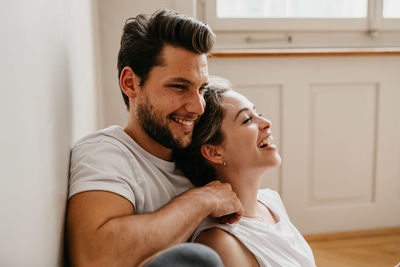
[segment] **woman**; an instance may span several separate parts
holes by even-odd
[[[192,240],[209,246],[218,252],[226,266],[315,266],[315,262],[310,248],[302,236],[290,221],[278,193],[269,189],[258,190],[263,174],[271,168],[279,166],[281,162],[276,146],[272,144],[271,127],[271,122],[256,113],[255,107],[247,98],[231,89],[229,83],[224,79],[212,77],[209,82],[209,90],[205,92],[206,108],[193,133],[192,144],[186,149],[175,151],[175,158],[177,165],[196,186],[202,186],[215,179],[219,180],[230,184],[240,200],[245,210],[244,216],[235,224],[222,224],[208,217],[195,231]]]

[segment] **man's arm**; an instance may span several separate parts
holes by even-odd
[[[135,215],[133,206],[129,201],[118,195],[103,191],[90,191],[77,194],[70,199],[68,207],[67,224],[67,235],[69,254],[72,266],[136,266],[149,257],[162,250],[179,243],[186,241],[201,221],[207,216],[218,217],[234,213],[239,216],[234,216],[231,222],[236,220],[243,214],[243,209],[237,197],[229,185],[215,181],[205,186],[190,190],[174,199],[168,204],[156,212],[140,215]]]

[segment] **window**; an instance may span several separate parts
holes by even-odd
[[[249,0],[245,1],[239,0],[217,0],[217,17],[222,18],[305,18],[363,18],[367,17],[367,0],[355,0],[351,1],[345,0],[290,0],[281,0],[277,1],[271,0]]]
[[[205,15],[204,20],[218,33],[217,48],[234,48],[301,47],[353,47],[400,46],[400,0],[198,0],[203,6]]]
[[[383,4],[383,18],[400,18],[400,0],[384,0]]]

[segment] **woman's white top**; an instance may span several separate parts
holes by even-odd
[[[301,234],[290,221],[281,199],[278,193],[269,189],[263,189],[258,192],[257,198],[260,202],[269,208],[276,218],[277,223],[273,224],[267,224],[261,221],[254,219],[243,217],[236,224],[220,224],[215,220],[208,218],[201,223],[192,236],[191,241],[194,241],[200,233],[208,229],[215,228],[220,228],[231,234],[243,243],[254,255],[261,267],[266,266],[300,266],[304,267],[311,266],[316,266],[312,251],[311,249]]]

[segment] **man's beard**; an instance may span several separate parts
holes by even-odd
[[[155,110],[153,105],[148,102],[147,96],[145,103],[138,104],[137,111],[137,115],[142,128],[149,136],[162,145],[168,148],[174,149],[183,148],[189,145],[185,141],[174,137],[166,121],[164,121],[163,115]]]

